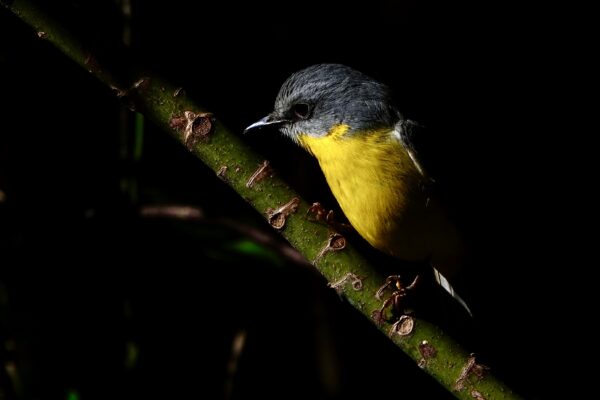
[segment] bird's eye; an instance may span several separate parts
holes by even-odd
[[[310,116],[310,112],[311,110],[309,104],[303,103],[298,103],[293,105],[291,110],[294,116],[300,119],[306,119]]]

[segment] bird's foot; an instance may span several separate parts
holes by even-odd
[[[311,220],[319,222],[323,222],[336,232],[340,232],[345,233],[352,230],[351,225],[343,223],[336,221],[335,212],[332,210],[328,210],[323,207],[320,202],[316,202],[311,205],[307,211],[307,215]]]
[[[400,275],[390,275],[376,293],[375,296],[378,300],[382,300],[384,292],[389,288],[393,286],[393,291],[389,297],[383,301],[382,307],[373,314],[375,320],[379,324],[386,320],[385,313],[386,309],[391,308],[392,315],[401,317],[407,314],[407,311],[405,307],[406,299],[419,283],[420,279],[419,275],[416,276],[410,285],[404,286]],[[392,328],[396,331],[399,320]]]

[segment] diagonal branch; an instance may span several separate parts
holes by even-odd
[[[246,146],[243,141],[184,95],[182,91],[154,75],[136,70],[128,64],[117,62],[116,57],[101,59],[100,53],[79,40],[37,8],[31,0],[0,0],[0,2],[36,30],[39,37],[52,43],[66,55],[108,86],[130,107],[142,113],[180,141],[257,210],[301,253],[316,266],[338,291],[342,292],[351,304],[374,323],[382,332],[389,333],[389,327],[375,322],[381,303],[375,296],[378,288],[384,281],[384,277],[339,234],[331,235],[327,227],[310,221],[305,216],[310,205],[303,200],[278,177],[273,175],[268,163]],[[518,398],[511,390],[489,373],[484,375],[485,367],[476,363],[475,358],[463,349],[436,326],[423,320],[407,317],[398,324],[391,339],[423,369],[460,399],[507,399]]]

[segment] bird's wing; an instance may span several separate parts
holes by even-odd
[[[423,177],[426,183],[431,184],[435,181],[428,173],[429,168],[424,167],[422,160],[427,158],[422,155],[427,152],[427,133],[424,127],[418,123],[407,119],[403,119],[395,126],[394,134],[402,143],[416,168]],[[438,284],[446,291],[472,316],[472,312],[464,300],[458,294],[444,275],[432,265],[435,279]]]
[[[394,134],[402,143],[419,173],[428,180],[432,180],[429,174],[428,168],[425,168],[423,161],[424,158],[422,153],[422,146],[420,144],[424,143],[424,137],[426,133],[424,127],[416,122],[406,119],[404,119],[396,124]]]

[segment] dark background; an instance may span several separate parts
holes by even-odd
[[[324,280],[310,269],[254,244],[222,220],[263,232],[278,240],[263,220],[182,146],[146,120],[141,160],[133,160],[132,115],[107,89],[4,8],[0,9],[0,328],[1,351],[0,395],[10,398],[71,398],[216,397],[339,398],[349,396],[424,398],[451,397],[325,285]],[[292,72],[317,62],[339,62],[356,68],[392,86],[406,115],[428,127],[428,156],[440,194],[472,245],[475,261],[464,273],[466,296],[476,316],[460,339],[513,388],[530,398],[542,398],[574,387],[565,374],[573,364],[555,361],[582,351],[568,342],[571,292],[575,268],[570,195],[573,172],[567,168],[573,148],[557,121],[565,114],[563,90],[571,76],[559,63],[569,59],[563,25],[555,22],[556,10],[498,2],[481,4],[440,4],[412,1],[373,1],[355,6],[344,1],[232,4],[221,2],[132,2],[132,58],[181,86],[236,133],[269,112],[281,82]],[[266,131],[244,139],[271,160],[277,170],[308,199],[335,207],[317,165],[299,149],[273,132]],[[92,1],[56,1],[47,9],[79,35],[113,48],[119,47],[125,23],[118,2]],[[151,204],[187,204],[203,209],[204,222],[179,222],[139,218],[139,208]],[[246,333],[246,345],[233,375],[226,373],[234,335]]]

